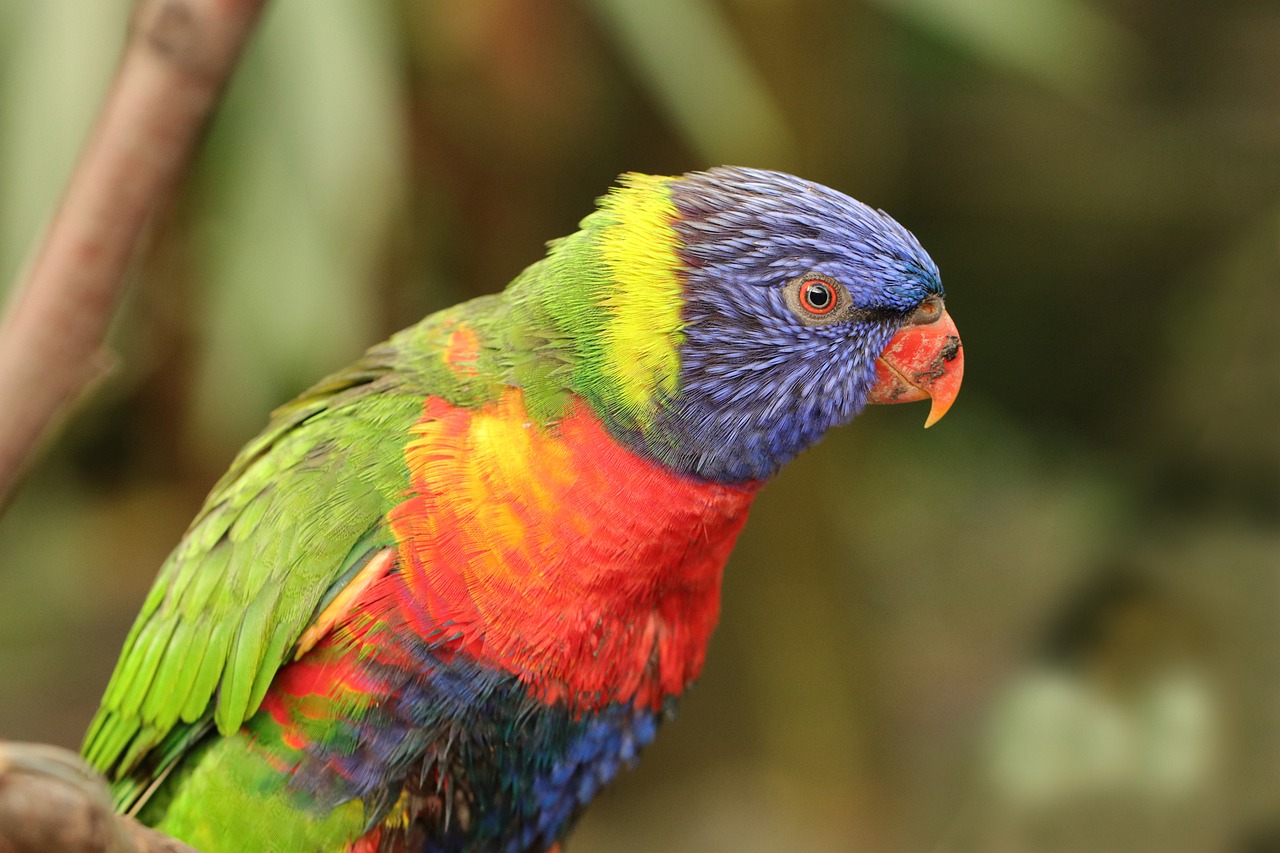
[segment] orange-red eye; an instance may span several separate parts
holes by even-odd
[[[803,282],[800,287],[799,300],[802,307],[810,313],[818,316],[827,314],[835,308],[837,303],[837,296],[834,286],[825,280],[817,279],[811,279]]]

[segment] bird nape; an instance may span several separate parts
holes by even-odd
[[[936,267],[913,236],[890,217],[826,187],[776,172],[724,167],[674,178],[627,174],[580,224],[502,291],[428,316],[276,411],[264,432],[243,448],[165,564],[130,634],[85,742],[84,756],[111,779],[117,807],[205,851],[539,851],[555,849],[598,790],[635,759],[700,671],[718,612],[722,569],[758,489],[795,455],[869,404],[933,399],[927,426],[945,414],[960,386],[963,358]]]

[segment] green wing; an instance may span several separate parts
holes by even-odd
[[[328,592],[383,534],[382,517],[403,495],[407,482],[403,451],[409,426],[421,415],[422,395],[405,393],[397,374],[369,359],[276,412],[268,429],[243,449],[163,567],[129,635],[84,746],[85,757],[99,770],[123,775],[180,723],[196,723],[211,712],[220,732],[232,732],[257,708],[274,674]]]
[[[267,430],[243,449],[163,567],[132,629],[84,744],[83,754],[95,768],[120,780],[154,751],[141,778],[152,776],[186,750],[211,721],[222,734],[233,732],[257,709],[274,675],[320,608],[346,583],[371,552],[393,541],[384,524],[385,514],[403,498],[409,481],[403,451],[428,393],[465,406],[487,397],[491,384],[478,376],[462,382],[440,357],[458,320],[487,322],[495,301],[487,298],[435,315],[275,412]],[[138,790],[127,784],[116,793],[127,800]]]

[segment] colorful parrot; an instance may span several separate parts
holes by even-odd
[[[722,569],[759,488],[795,455],[872,403],[933,399],[926,427],[945,414],[960,386],[963,358],[936,267],[912,235],[890,217],[826,187],[776,172],[724,167],[673,178],[627,174],[580,226],[500,292],[430,315],[275,412],[266,430],[243,449],[165,564],[130,634],[84,745],[85,757],[112,780],[117,807],[205,851],[554,851],[593,796],[646,746],[700,670],[718,614]]]

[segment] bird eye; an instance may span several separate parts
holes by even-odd
[[[810,279],[803,282],[800,288],[799,299],[801,306],[810,313],[819,316],[827,314],[835,308],[837,301],[837,296],[833,284],[821,279]]]
[[[806,326],[823,326],[848,321],[852,303],[850,295],[838,281],[820,273],[808,272],[789,281],[783,289],[783,296],[789,309],[800,323]]]

